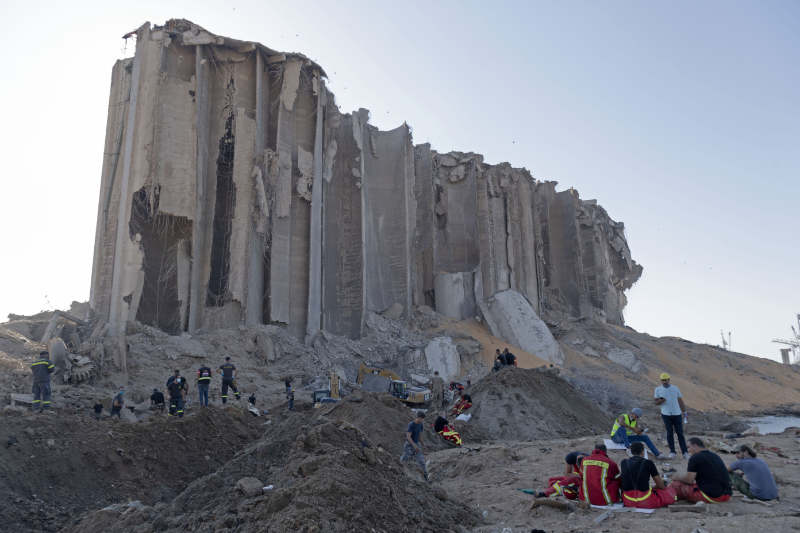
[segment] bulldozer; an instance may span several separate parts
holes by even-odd
[[[365,390],[373,392],[387,392],[412,407],[426,407],[429,403],[431,399],[431,390],[427,388],[412,386],[405,380],[401,380],[399,375],[390,370],[374,367],[370,367],[362,363],[359,368],[357,382]]]
[[[327,403],[334,403],[340,400],[339,383],[339,375],[332,371],[329,375],[328,389],[319,389],[312,392],[312,404],[314,408],[318,408]]]

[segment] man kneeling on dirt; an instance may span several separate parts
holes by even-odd
[[[607,456],[607,450],[604,444],[598,443],[590,456],[584,458],[581,464],[582,478],[579,494],[580,499],[594,505],[606,506],[620,501],[620,477],[618,465]]]
[[[634,442],[629,449],[634,456],[621,462],[621,484],[624,506],[648,509],[653,509],[667,506],[673,503],[676,498],[674,489],[666,487],[654,463],[643,457],[644,445],[640,442]],[[650,488],[650,480],[651,476],[655,484],[655,488]]]
[[[564,476],[551,477],[548,481],[548,488],[543,491],[537,493],[537,497],[548,497],[553,494],[557,494],[562,495],[568,499],[573,500],[578,499],[579,490],[581,483],[581,466],[583,459],[589,455],[584,452],[574,451],[567,454],[565,457],[566,470]]]
[[[457,446],[461,446],[462,442],[461,436],[449,422],[445,417],[438,416],[434,424],[434,430],[447,441]]]
[[[414,457],[422,470],[426,481],[429,481],[425,458],[421,449],[421,439],[423,428],[423,421],[425,417],[424,412],[420,411],[416,413],[415,418],[408,426],[405,435],[404,452],[400,459],[402,463]]]
[[[693,437],[688,440],[688,450],[691,455],[687,468],[687,473],[681,476],[676,476],[669,486],[675,490],[677,498],[691,502],[721,503],[729,500],[732,494],[730,477],[723,461],[718,455],[706,449],[701,439]]]

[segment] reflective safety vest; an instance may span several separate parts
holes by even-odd
[[[198,383],[207,383],[211,381],[212,375],[212,370],[208,367],[201,367],[198,371],[198,377],[197,379]]]
[[[607,505],[620,501],[619,492],[620,488],[619,471],[618,466],[602,452],[596,451],[591,456],[584,458],[581,466],[583,472],[580,490],[580,499],[595,505]]]
[[[638,420],[631,420],[628,413],[620,415],[624,418],[625,423],[633,427],[637,427]],[[618,421],[619,416],[615,421],[611,431],[612,438],[617,431],[621,427]],[[636,433],[630,429],[626,427],[626,435],[633,435]]]
[[[448,425],[445,425],[442,430],[436,432],[446,440],[452,442],[458,446],[462,446],[462,439],[459,433],[452,428]]]

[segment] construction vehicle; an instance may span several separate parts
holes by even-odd
[[[428,405],[431,399],[431,390],[427,388],[412,386],[391,370],[374,367],[370,367],[362,363],[359,368],[357,382],[365,390],[372,392],[387,392],[407,404],[413,407],[423,407]]]
[[[327,403],[333,403],[338,402],[340,398],[339,383],[339,375],[332,371],[329,375],[328,382],[328,389],[319,389],[312,392],[312,403],[314,408],[318,408]]]

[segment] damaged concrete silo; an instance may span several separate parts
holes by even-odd
[[[468,318],[481,314],[482,304],[501,291],[516,290],[542,318],[593,316],[621,325],[625,291],[641,275],[641,267],[632,261],[621,223],[614,223],[594,201],[581,201],[575,191],[555,192],[555,182],[537,182],[526,169],[486,164],[478,153],[437,153],[427,145],[414,146],[408,125],[384,132],[369,124],[367,110],[342,114],[326,86],[323,68],[301,55],[277,52],[260,44],[217,36],[186,20],[172,20],[161,26],[138,28],[135,57],[118,61],[113,69],[91,288],[91,307],[119,335],[130,320],[150,324],[171,333],[266,323],[284,324],[297,338],[312,337],[321,329],[355,338],[361,335],[367,313],[396,308],[407,318],[415,305],[430,305],[449,317]]]

